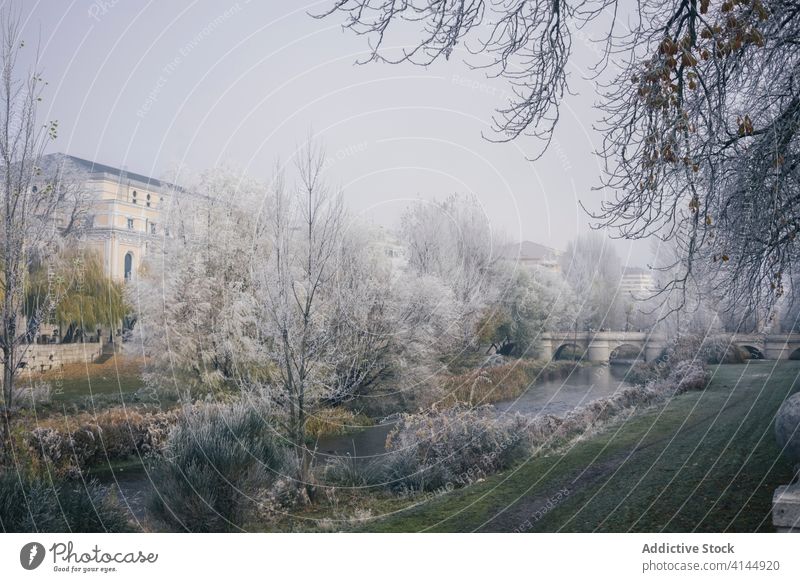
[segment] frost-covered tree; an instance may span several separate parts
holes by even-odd
[[[786,284],[786,292],[778,302],[775,312],[772,316],[766,323],[765,330],[775,333],[783,332],[796,333],[800,333],[800,273],[795,272]]]
[[[38,107],[43,97],[44,82],[41,78],[36,54],[29,69],[20,65],[21,53],[27,49],[22,38],[19,13],[11,3],[0,9],[0,137],[0,276],[0,300],[2,304],[0,316],[0,348],[2,352],[3,382],[3,435],[8,428],[9,411],[15,401],[15,379],[26,345],[37,332],[42,321],[48,317],[53,305],[51,298],[43,298],[40,309],[29,315],[27,322],[23,321],[29,273],[38,265],[44,264],[59,251],[61,241],[78,226],[73,219],[78,214],[75,210],[79,204],[75,189],[67,188],[63,166],[48,174],[43,173],[43,150],[56,137],[57,125],[54,121],[43,125],[38,116]]]
[[[471,345],[475,338],[475,327],[483,307],[494,298],[498,288],[495,270],[497,261],[491,229],[486,216],[475,197],[453,195],[441,202],[415,202],[402,216],[401,233],[408,252],[409,267],[414,274],[421,277],[438,277],[451,291],[453,306],[457,313],[458,337],[461,346]]]
[[[511,280],[498,302],[487,310],[479,326],[482,342],[494,345],[500,352],[523,356],[533,356],[532,348],[540,334],[549,331],[560,331],[573,329],[578,303],[571,288],[560,275],[542,268],[516,270],[510,274]]]
[[[334,276],[331,282],[331,317],[328,325],[335,347],[336,356],[332,364],[333,372],[325,399],[331,402],[338,403],[362,394],[390,373],[400,347],[393,307],[396,300],[390,269],[386,256],[379,251],[374,234],[355,222],[351,222],[343,233]]]
[[[253,210],[264,202],[264,191],[257,183],[226,167],[205,172],[191,188],[174,187],[168,198],[168,206],[165,210],[165,235],[147,259],[143,271],[129,285],[129,300],[137,316],[136,329],[148,362],[146,380],[161,389],[176,391],[181,394],[201,392],[262,378],[270,372],[259,341],[255,289],[251,266],[263,260],[264,253]]]
[[[263,262],[251,264],[258,287],[260,334],[275,364],[278,391],[274,396],[286,415],[285,431],[298,454],[300,483],[309,483],[310,454],[305,441],[306,420],[311,406],[328,395],[337,362],[334,321],[336,317],[336,305],[334,287],[342,242],[344,211],[340,194],[328,187],[323,178],[324,152],[320,145],[310,140],[298,154],[296,165],[298,184],[296,188],[288,188],[280,172],[273,181],[274,203],[264,220],[269,256]]]
[[[597,232],[590,232],[579,236],[576,240],[570,242],[561,258],[561,266],[564,276],[572,288],[579,302],[579,307],[576,320],[580,329],[623,329],[625,324],[625,303],[631,299],[622,295],[619,289],[622,272],[621,264],[618,256],[610,244],[609,240]]]
[[[718,295],[712,283],[713,275],[709,273],[707,277],[694,278],[680,288],[664,283],[657,285],[658,290],[642,307],[643,312],[649,309],[656,322],[655,326],[658,331],[672,338],[691,336],[703,337],[711,333],[721,332],[724,328],[732,332],[749,332],[755,330],[743,324],[747,318],[742,316],[746,313],[735,310],[724,310],[725,302]],[[657,276],[668,282],[679,276],[680,266],[680,250],[672,243],[659,245],[658,258],[660,263],[667,266],[656,270]]]

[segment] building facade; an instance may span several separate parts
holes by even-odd
[[[636,267],[626,267],[623,273],[620,282],[620,293],[627,295],[639,300],[649,298],[657,289],[656,280],[651,271]]]
[[[50,154],[44,158],[44,165],[57,164],[62,166],[67,179],[78,181],[89,199],[83,231],[83,237],[88,248],[96,250],[102,259],[107,276],[116,281],[126,281],[135,277],[151,247],[161,238],[168,234],[163,230],[162,211],[166,209],[169,197],[175,189],[173,185],[144,175],[64,154]]]

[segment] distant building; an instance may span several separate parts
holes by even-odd
[[[657,285],[656,280],[651,271],[642,268],[634,267],[626,267],[621,278],[620,285],[620,292],[625,295],[629,295],[637,299],[646,299],[657,290]]]
[[[370,238],[370,246],[387,259],[393,273],[397,273],[405,270],[408,265],[408,260],[406,248],[394,234],[382,227],[378,227]]]
[[[177,187],[151,177],[68,155],[59,153],[44,156],[43,166],[63,164],[69,173],[83,181],[83,187],[89,196],[89,203],[83,235],[87,247],[98,251],[104,264],[106,275],[117,281],[126,281],[135,277],[151,245],[164,236],[161,209],[166,207],[168,196]]]
[[[539,267],[547,269],[554,272],[560,272],[561,268],[559,260],[562,252],[547,246],[530,241],[522,241],[522,242],[507,245],[501,248],[500,257],[504,260],[518,264],[519,266],[531,269]]]

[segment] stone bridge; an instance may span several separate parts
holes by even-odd
[[[667,346],[668,341],[665,336],[646,332],[626,332],[602,331],[600,332],[553,332],[541,334],[536,346],[536,356],[543,359],[557,359],[563,350],[570,347],[583,354],[583,358],[595,362],[608,361],[620,347],[631,348],[638,351],[639,357],[648,362],[658,358]],[[745,349],[755,358],[772,360],[787,359],[800,356],[800,334],[720,334],[720,338]]]

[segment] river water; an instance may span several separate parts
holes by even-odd
[[[631,386],[624,380],[629,367],[623,366],[587,366],[574,369],[568,377],[555,380],[541,381],[533,384],[517,398],[513,400],[494,404],[498,414],[513,414],[518,412],[531,417],[545,414],[564,415],[576,407],[588,402],[611,395],[621,388]],[[386,437],[394,426],[394,421],[386,421],[348,435],[333,436],[320,439],[317,445],[317,456],[322,462],[331,456],[349,455],[356,458],[373,458],[386,454],[385,446]]]
[[[516,399],[494,404],[498,415],[519,413],[533,417],[545,414],[563,415],[582,404],[611,395],[618,390],[631,386],[624,380],[628,370],[627,366],[586,366],[575,369],[568,377],[555,380],[541,381],[532,385]],[[334,456],[349,455],[357,459],[375,459],[387,454],[385,447],[386,438],[396,422],[392,420],[387,420],[351,434],[321,438],[316,444],[317,463],[324,463]],[[140,520],[144,515],[144,497],[154,486],[144,470],[135,468],[101,475],[100,481],[115,490],[123,505],[127,504],[133,516]]]

